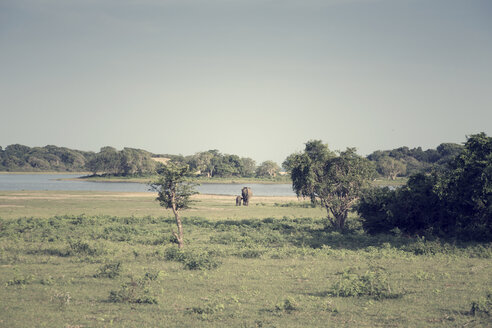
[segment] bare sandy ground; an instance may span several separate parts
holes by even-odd
[[[46,193],[42,191],[37,192],[31,192],[19,193],[17,192],[4,194],[0,195],[0,200],[21,200],[36,199],[43,200],[41,199],[51,200],[74,199],[112,198],[155,198],[157,193],[139,192],[116,192],[96,193],[62,192],[50,192]],[[282,202],[295,201],[299,200],[294,196],[255,196],[250,200],[253,202],[273,202],[277,201]],[[196,200],[204,200],[235,201],[236,196],[222,195],[198,194],[191,197]]]

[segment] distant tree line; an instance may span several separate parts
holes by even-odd
[[[445,169],[448,165],[463,149],[463,145],[452,143],[442,143],[435,149],[429,149],[424,151],[421,147],[410,149],[407,147],[401,147],[391,150],[382,151],[378,150],[367,156],[369,160],[375,163],[377,172],[380,176],[394,180],[398,177],[408,177],[416,173],[423,172],[432,172],[430,171]]]
[[[28,172],[37,171],[85,171],[87,162],[96,154],[92,152],[87,152],[49,145],[44,147],[30,147],[18,144],[8,145],[5,149],[0,148],[0,171]]]
[[[232,154],[223,154],[215,149],[196,153],[190,156],[162,155],[161,156],[169,158],[172,162],[182,164],[187,164],[196,175],[209,178],[216,177],[226,178],[231,177],[244,177],[249,178],[253,177],[262,178],[273,178],[277,177],[281,169],[279,165],[272,161],[265,161],[257,166],[255,161],[248,157],[242,157]]]
[[[280,171],[279,165],[272,161],[266,161],[257,166],[253,159],[230,154],[223,154],[216,150],[212,150],[201,152],[188,156],[163,154],[157,155],[141,149],[125,148],[120,151],[112,147],[102,147],[98,153],[68,149],[64,147],[51,146],[39,147],[30,147],[18,144],[8,146],[4,149],[0,148],[0,171],[23,172],[49,171],[62,172],[75,172],[88,171],[95,175],[138,176],[154,174],[159,160],[169,160],[174,163],[188,165],[193,174],[205,177],[246,177],[273,178],[277,177]]]
[[[156,169],[156,162],[153,158],[165,158],[175,163],[189,165],[191,172],[199,176],[211,178],[216,177],[227,178],[236,177],[277,179],[281,169],[279,165],[272,161],[265,161],[257,165],[253,159],[232,154],[224,154],[215,149],[196,153],[188,156],[167,154],[157,155],[141,149],[125,148],[119,151],[112,147],[102,147],[98,153],[68,149],[64,147],[50,146],[32,148],[24,145],[14,144],[0,150],[0,171],[58,171],[63,172],[88,171],[94,174],[127,176],[132,175],[145,175],[154,174]],[[378,176],[394,180],[398,177],[408,177],[416,173],[445,169],[449,164],[463,149],[462,145],[451,143],[443,143],[436,148],[423,151],[421,147],[410,149],[406,147],[402,147],[391,150],[378,150],[367,156],[368,161],[374,163]],[[282,165],[290,173],[289,158]]]

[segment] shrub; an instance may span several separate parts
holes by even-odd
[[[200,270],[213,269],[218,267],[221,263],[217,260],[215,256],[212,252],[193,250],[181,250],[175,247],[167,247],[164,253],[164,259],[179,262],[184,264],[184,268],[191,270]]]
[[[238,252],[235,255],[241,258],[257,258],[261,257],[264,252],[264,251],[257,249],[249,248],[245,248],[247,249],[242,249]]]
[[[395,227],[408,234],[425,235],[433,235],[457,238],[463,240],[492,241],[492,204],[490,200],[490,191],[492,187],[492,137],[487,137],[484,132],[469,137],[462,152],[453,159],[445,169],[428,174],[420,173],[411,176],[407,183],[400,188],[392,191],[387,188],[375,189],[366,192],[361,198],[357,211],[364,220],[363,225],[365,230],[370,233],[390,232]]]
[[[102,277],[112,278],[111,279],[118,277],[119,276],[120,276],[122,269],[121,262],[117,261],[119,262],[109,263],[108,263],[104,265],[99,268],[97,273],[93,275],[97,278]]]
[[[213,256],[212,256],[207,252],[190,252],[186,252],[182,262],[185,268],[191,270],[198,270],[213,269],[218,267],[221,263]]]
[[[278,312],[282,312],[291,313],[291,312],[299,310],[299,306],[297,302],[291,297],[289,297],[285,299],[280,303],[278,303],[275,307],[275,311]]]
[[[472,302],[470,313],[470,314],[475,316],[476,315],[491,316],[492,314],[492,292],[489,291],[485,297],[482,297],[477,300]]]
[[[7,280],[6,286],[12,286],[16,285],[23,286],[32,283],[34,280],[34,276],[30,275],[16,275],[16,276],[8,281]]]
[[[151,280],[146,275],[143,278],[135,280],[133,277],[130,277],[130,281],[122,284],[119,290],[114,290],[110,291],[109,300],[110,302],[119,303],[127,303],[150,304],[158,304],[158,301],[150,285]]]
[[[84,255],[93,256],[98,256],[103,255],[107,252],[106,251],[100,247],[96,247],[96,246],[91,244],[88,242],[80,240],[70,240],[69,242],[70,254]]]
[[[53,294],[50,300],[50,301],[56,304],[61,308],[62,308],[69,305],[72,298],[69,292],[61,292],[55,291],[54,296]]]
[[[215,302],[208,302],[204,305],[200,306],[196,306],[189,309],[188,310],[189,313],[198,314],[202,320],[207,320],[211,319],[212,316],[216,315],[221,312],[226,308],[223,304]]]
[[[369,270],[362,274],[353,273],[353,269],[350,268],[340,273],[340,279],[332,287],[329,293],[334,296],[348,297],[355,296],[357,297],[362,296],[368,296],[375,299],[394,298],[400,297],[402,295],[393,292],[388,280],[388,276],[382,269]]]

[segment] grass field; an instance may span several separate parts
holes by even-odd
[[[357,218],[353,215],[349,223],[350,231],[344,234],[327,229],[323,211],[293,198],[254,197],[249,207],[235,207],[233,197],[198,195],[192,209],[183,212],[186,245],[184,251],[178,251],[172,236],[175,226],[171,213],[159,207],[150,193],[28,192],[0,192],[0,327],[465,327],[491,327],[490,314],[492,299],[486,297],[492,286],[492,245],[448,243],[436,240],[415,239],[402,236],[367,236],[362,232]]]

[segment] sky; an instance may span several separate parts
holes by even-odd
[[[273,160],[280,164],[291,153],[301,151],[308,140],[321,139],[334,151],[356,146],[360,155],[401,146],[433,148],[443,142],[464,143],[467,135],[482,132],[492,135],[492,0],[74,0],[0,0],[0,146],[18,143],[30,146],[56,145],[82,150],[98,151],[102,146],[142,148],[152,152],[189,155],[210,149],[262,161]]]

